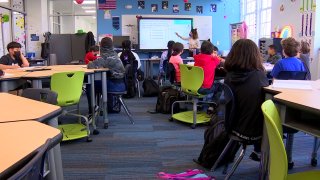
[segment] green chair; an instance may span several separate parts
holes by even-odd
[[[202,97],[206,96],[198,93],[199,88],[201,88],[204,78],[204,73],[202,67],[190,66],[184,64],[180,64],[181,82],[181,90],[188,96],[192,97],[192,100],[188,101],[177,101],[172,104],[172,119],[191,124],[193,129],[197,126],[195,124],[206,123],[210,121],[210,116],[205,112],[197,112],[197,105],[199,101],[199,98],[204,98]],[[180,113],[173,114],[173,108],[176,102],[177,103],[181,103],[184,102],[189,102],[193,103],[193,111],[180,112]],[[214,103],[212,102],[202,102],[205,103]]]
[[[72,113],[72,111],[63,110],[63,115],[68,115],[75,116],[79,117],[79,122],[72,124],[63,124],[58,127],[63,133],[63,137],[62,141],[74,140],[86,137],[88,142],[92,141],[90,137],[90,133],[89,124],[88,118],[85,116],[80,114],[79,105],[80,98],[82,93],[82,88],[84,77],[84,71],[77,71],[73,72],[68,72],[56,73],[52,75],[51,80],[51,90],[58,94],[57,102],[58,102],[57,106],[66,107],[70,106],[77,105],[78,114]],[[85,125],[81,123],[81,118],[84,118]]]
[[[271,100],[266,100],[262,105],[262,109],[264,116],[268,137],[270,149],[270,158],[269,163],[270,161],[269,179],[274,180],[302,180],[300,179],[307,180],[313,180],[320,179],[320,171],[309,171],[300,173],[288,174],[288,166],[287,157],[284,145],[282,139],[282,128],[280,118],[276,107]]]

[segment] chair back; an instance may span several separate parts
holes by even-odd
[[[176,80],[175,68],[173,64],[171,63],[167,63],[166,72],[165,70],[166,74],[166,79],[169,79],[169,82],[172,84],[174,84]]]
[[[266,100],[262,105],[262,109],[264,116],[264,121],[267,131],[268,138],[270,149],[270,159],[269,157],[270,166],[269,179],[287,179],[288,167],[287,157],[284,145],[282,139],[282,128],[279,115],[277,110],[274,104],[271,100]]]
[[[84,72],[82,71],[76,71],[74,72],[68,72],[56,73],[52,75],[51,80],[51,90],[57,93],[58,95],[58,99],[57,99],[59,107],[60,106],[68,106],[72,105],[77,104],[79,103],[82,92],[82,89],[84,77]]]
[[[55,105],[57,104],[57,96],[58,96],[56,92],[46,89],[39,89],[33,88],[29,88],[24,90],[23,89],[22,96],[23,97],[31,99]]]
[[[27,159],[25,164],[15,173],[9,178],[7,179],[10,180],[17,180],[26,179],[39,180],[43,180],[44,178],[44,164],[47,153],[50,143],[50,139],[48,139],[43,146],[42,146],[28,159]]]
[[[196,95],[196,96],[200,95],[202,95],[198,93],[199,88],[201,88],[204,78],[204,72],[202,68],[201,67],[185,65],[186,64],[180,64],[181,81],[181,85],[182,91],[183,91],[189,94]]]
[[[222,89],[223,90],[223,94],[220,99],[220,103],[219,104],[224,106],[224,113],[225,125],[226,131],[228,131],[230,133],[232,129],[232,121],[233,121],[236,109],[235,100],[234,94],[232,90],[227,84],[221,83]]]
[[[278,75],[277,79],[282,80],[306,80],[306,78],[307,72],[305,71],[280,71],[280,73]]]

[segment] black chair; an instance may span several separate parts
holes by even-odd
[[[230,172],[227,173],[227,169],[228,165],[226,165],[226,167],[223,173],[228,175],[226,175],[225,179],[230,179],[233,174],[242,160],[245,154],[247,146],[256,143],[261,140],[246,140],[233,133],[231,133],[232,131],[232,122],[234,118],[236,109],[235,97],[233,92],[231,88],[227,85],[225,84],[221,84],[223,92],[223,97],[220,101],[220,105],[224,106],[225,128],[229,135],[230,140],[229,141],[223,151],[218,158],[211,169],[212,172],[215,171],[218,166],[222,161],[227,153],[230,153],[238,150],[240,146],[242,147],[239,156],[235,162]]]
[[[277,76],[276,79],[283,80],[306,80],[306,78],[307,72],[305,71],[282,71],[278,74],[278,78]]]
[[[292,169],[294,165],[294,162],[292,162],[292,151],[294,138],[294,134],[298,132],[298,130],[297,130],[283,126],[283,133],[288,135],[287,136],[286,147],[288,163],[288,169]],[[278,76],[277,79],[282,80],[306,80],[307,78],[307,72],[305,71],[281,71]]]
[[[41,101],[50,104],[56,105],[57,103],[57,97],[58,97],[57,93],[54,92],[50,90],[46,89],[39,89],[33,88],[29,88],[24,90],[23,89],[22,96],[23,97],[31,99],[38,101]]]
[[[42,146],[24,162],[27,162],[17,171],[10,177],[9,176],[8,180],[34,180],[43,180],[44,178],[44,165],[47,154],[50,144],[50,140],[49,138],[43,146]]]

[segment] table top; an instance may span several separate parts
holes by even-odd
[[[320,79],[316,81],[297,80],[292,81],[290,80],[285,82],[291,83],[300,82],[306,83],[304,82],[309,82],[310,84],[312,89],[310,90],[305,89],[301,89],[283,88],[279,88],[275,87],[272,85],[269,86],[264,88],[265,91],[272,94],[287,93],[287,92],[290,93],[290,92],[295,93],[301,93],[313,91],[319,91],[320,89]],[[277,81],[276,79],[275,81]]]
[[[62,111],[60,107],[58,106],[53,105],[29,99],[14,95],[6,93],[0,93],[0,100],[1,98],[0,104],[1,108],[0,109],[0,124],[2,123],[18,121],[22,121],[31,119],[36,120],[42,122],[49,119],[59,115]]]
[[[21,122],[0,123],[0,135],[1,139],[0,142],[1,146],[0,151],[0,161],[1,159],[0,168],[0,180],[1,176],[5,176],[5,174],[13,170],[15,166],[23,161],[27,157],[31,155],[34,151],[40,147],[45,144],[46,140],[50,138],[53,146],[57,144],[61,141],[62,137],[60,130],[38,122],[34,121],[19,121]]]

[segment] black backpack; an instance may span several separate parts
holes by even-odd
[[[134,70],[135,66],[134,65],[128,64],[128,66],[127,64],[125,68],[126,70],[125,79],[126,89],[127,93],[124,95],[122,96],[125,98],[131,98],[135,97],[136,93],[136,83],[135,72],[135,68]]]
[[[200,165],[206,168],[211,169],[214,164],[226,146],[230,139],[227,127],[229,126],[230,121],[233,117],[233,113],[229,112],[234,110],[234,101],[231,99],[233,96],[231,89],[226,85],[222,83],[222,87],[224,92],[222,98],[220,98],[219,107],[219,112],[224,114],[224,117],[218,117],[217,115],[213,115],[211,119],[211,126],[205,131],[204,136],[205,141],[201,152],[198,158],[198,161]],[[224,157],[218,165],[218,167],[232,162],[240,146],[237,142],[231,145],[228,151]]]
[[[157,83],[152,79],[150,78],[148,78],[143,81],[143,86],[142,84],[144,91],[143,97],[144,96],[145,97],[156,97],[158,95],[159,91],[159,87]]]
[[[184,99],[183,98],[181,94],[178,90],[171,87],[172,86],[168,86],[166,87],[162,87],[158,96],[156,107],[156,112],[161,113],[167,114],[171,113],[172,104],[176,101]],[[179,108],[179,103],[176,103],[174,107],[173,112],[176,113],[179,111],[180,107]]]
[[[121,104],[119,100],[116,95],[115,95],[108,93],[107,96],[107,109],[108,113],[119,113],[121,110]]]

